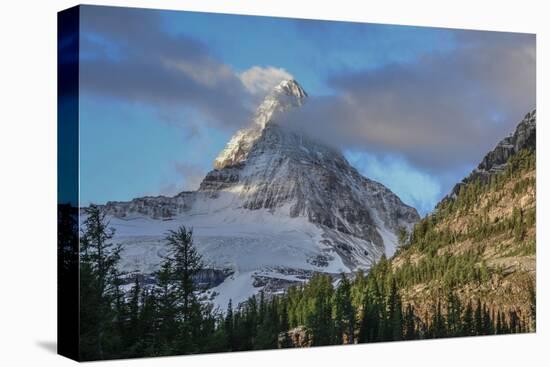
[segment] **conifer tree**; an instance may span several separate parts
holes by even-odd
[[[193,278],[200,270],[203,266],[202,257],[197,251],[193,243],[192,236],[192,230],[187,230],[184,225],[175,230],[169,231],[166,239],[169,250],[168,258],[173,264],[173,275],[179,299],[182,303],[182,311],[184,320],[192,317],[191,312],[192,304],[195,300],[194,292],[195,288]]]
[[[129,315],[124,292],[122,288],[122,281],[119,277],[114,279],[113,306],[113,314],[114,318],[112,322],[113,332],[111,339],[112,347],[114,351],[122,351],[122,356],[126,356],[128,347],[128,321]]]
[[[473,309],[471,301],[469,301],[468,305],[467,305],[463,315],[463,320],[462,335],[467,336],[471,336],[476,334],[475,326],[474,322]]]
[[[396,279],[392,279],[391,289],[388,301],[388,320],[387,324],[388,330],[386,334],[387,340],[401,340],[403,332],[402,333],[403,325],[402,305],[400,297],[398,293]]]
[[[128,315],[128,321],[127,330],[125,334],[126,343],[129,350],[129,357],[137,357],[136,352],[143,331],[140,320],[140,308],[141,288],[138,276],[136,276],[134,280],[134,284],[129,293],[129,299],[127,307]]]
[[[501,314],[500,310],[498,310],[497,315],[497,317],[495,331],[496,334],[502,334],[504,329],[503,327]]]
[[[398,249],[403,249],[407,247],[408,246],[409,234],[406,228],[404,227],[400,227],[398,230]]]
[[[255,343],[255,349],[272,349],[277,347],[278,336],[279,332],[278,325],[278,316],[275,298],[269,304],[261,296],[260,307],[260,316],[258,320],[258,326]]]
[[[463,334],[463,329],[461,317],[462,315],[462,309],[460,301],[454,292],[449,291],[447,298],[447,330],[448,336],[459,336]]]
[[[195,293],[194,277],[200,270],[203,266],[202,257],[197,251],[193,243],[192,230],[187,230],[184,226],[180,226],[178,229],[169,231],[166,239],[169,250],[165,262],[170,264],[169,268],[171,273],[169,276],[173,282],[174,291],[177,298],[179,310],[178,314],[180,328],[177,349],[179,353],[191,353],[196,352],[200,342],[195,336],[200,335],[200,331],[203,315],[203,308],[196,298]]]
[[[154,356],[158,355],[159,345],[159,325],[160,321],[158,315],[158,304],[155,291],[146,288],[142,291],[141,300],[141,305],[139,315],[139,322],[142,328],[142,334],[137,347],[138,356]]]
[[[415,320],[414,307],[410,304],[408,304],[406,313],[405,318],[405,334],[404,339],[407,340],[411,340],[416,339],[417,334],[416,333],[416,325]]]
[[[98,206],[92,204],[84,210],[87,216],[83,223],[83,232],[81,238],[81,260],[89,265],[97,278],[96,281],[99,293],[103,295],[112,295],[115,287],[115,279],[120,276],[117,266],[120,259],[121,245],[116,245],[110,241],[114,235],[114,229],[109,229],[105,216]]]
[[[312,341],[313,345],[330,345],[333,333],[333,321],[331,315],[332,305],[331,303],[333,290],[330,275],[315,274],[305,287],[305,291],[309,298],[306,304],[306,314],[305,318],[306,326],[312,333]]]
[[[235,349],[235,342],[234,337],[235,339],[234,330],[234,317],[233,313],[232,300],[230,299],[228,303],[228,305],[224,321],[225,334],[227,339],[227,345],[230,351]]]
[[[80,355],[83,360],[108,358],[113,352],[113,345],[116,335],[112,322],[115,317],[113,306],[117,293],[119,273],[118,266],[120,259],[121,245],[112,244],[111,240],[114,234],[114,230],[108,228],[108,222],[98,206],[91,204],[85,211],[86,217],[82,226],[80,254]]]
[[[157,279],[157,283],[154,292],[155,305],[154,316],[156,319],[156,334],[155,336],[156,344],[161,348],[156,352],[160,355],[168,355],[175,352],[175,347],[174,343],[178,335],[178,325],[179,321],[178,316],[179,312],[178,307],[179,298],[173,280],[173,267],[172,260],[167,258],[163,262],[160,269],[155,274]]]
[[[352,304],[353,308],[357,311],[361,309],[364,303],[364,299],[366,294],[367,282],[367,278],[363,270],[359,269],[355,275],[355,279],[353,281],[351,289],[351,294]]]
[[[378,285],[373,276],[368,276],[366,292],[363,307],[363,317],[360,324],[359,337],[359,342],[371,342],[381,340],[379,339],[381,327],[380,323],[381,319],[381,312],[382,308],[381,301],[381,297]]]
[[[487,308],[485,304],[483,306],[483,328],[482,326],[483,331],[482,334],[485,335],[489,335],[494,334],[494,329],[492,320],[489,309]]]
[[[351,297],[351,284],[345,274],[341,274],[341,279],[334,295],[334,301],[333,312],[335,328],[335,344],[342,344],[344,341],[342,336],[347,335],[347,344],[353,344],[354,340],[355,311],[352,304]]]
[[[475,329],[475,335],[483,335],[483,321],[482,310],[481,301],[482,300],[478,299],[477,302],[474,319]]]
[[[433,315],[431,326],[431,337],[436,338],[441,338],[447,336],[446,327],[446,323],[444,315],[442,314],[440,301],[437,301],[436,309]]]
[[[287,302],[288,297],[283,297],[280,301],[279,314],[280,312],[279,321],[279,330],[284,331],[285,331],[289,330],[290,326],[289,322],[288,309],[288,300]]]

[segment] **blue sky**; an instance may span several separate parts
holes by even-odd
[[[321,139],[340,148],[352,164],[367,177],[380,181],[395,192],[406,202],[425,214],[503,137],[510,133],[521,118],[535,103],[535,39],[533,35],[367,24],[88,6],[81,8],[80,81],[81,204],[102,203],[111,200],[127,200],[144,195],[172,195],[182,190],[196,189],[203,175],[211,169],[214,158],[237,129],[246,125],[255,106],[273,84],[287,77],[294,77],[311,96],[307,106],[295,116],[295,122]]]

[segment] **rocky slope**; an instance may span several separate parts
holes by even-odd
[[[287,81],[278,86],[259,107],[253,127],[237,133],[215,160],[216,169],[207,174],[198,191],[215,197],[222,191],[235,193],[243,208],[252,210],[263,209],[274,211],[288,205],[287,215],[292,218],[305,217],[311,222],[344,235],[350,235],[369,242],[374,253],[384,249],[391,255],[396,242],[391,238],[401,226],[408,227],[419,219],[416,211],[402,203],[400,199],[383,185],[363,177],[351,166],[339,152],[296,133],[288,131],[276,124],[276,114],[296,106],[300,106],[307,95],[295,81]],[[343,241],[335,243],[337,250],[345,252],[354,251]],[[350,258],[350,267],[355,259]]]
[[[532,110],[531,112],[527,113],[523,119],[518,125],[514,133],[500,141],[493,150],[486,154],[486,155],[479,164],[472,172],[453,188],[450,197],[457,196],[461,186],[467,183],[472,182],[478,179],[487,182],[492,175],[502,172],[506,167],[508,160],[515,154],[524,149],[534,151],[536,143],[536,110]]]
[[[381,184],[361,176],[346,160],[341,153],[298,133],[290,131],[277,124],[277,117],[292,108],[299,108],[306,100],[307,94],[295,80],[288,80],[275,87],[258,108],[250,126],[236,133],[214,162],[214,170],[208,173],[196,192],[184,192],[174,197],[145,197],[126,202],[108,202],[104,208],[111,217],[111,223],[117,231],[117,239],[125,244],[123,259],[127,269],[134,268],[142,272],[150,272],[154,270],[163,252],[162,237],[166,230],[182,224],[193,228],[197,246],[212,269],[231,269],[232,276],[211,291],[217,302],[224,308],[228,299],[243,299],[265,287],[275,292],[290,284],[303,281],[314,271],[331,273],[348,272],[361,268],[366,269],[383,254],[390,256],[395,251],[397,231],[403,227],[409,229],[420,219],[415,209],[406,205],[394,194]]]
[[[414,227],[409,245],[399,251],[389,262],[391,270],[399,283],[404,302],[413,304],[419,315],[426,315],[426,320],[430,319],[438,302],[442,303],[445,310],[446,294],[450,290],[457,292],[463,305],[480,298],[492,312],[502,312],[505,316],[512,310],[531,331],[535,328],[534,304],[535,300],[536,248],[536,187],[535,142],[536,116],[534,110],[521,121],[513,135],[501,141],[493,151],[486,155],[476,170],[461,183],[453,193],[439,204],[433,214],[427,216]]]

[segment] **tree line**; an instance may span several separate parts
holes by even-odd
[[[218,341],[220,333],[218,318],[208,303],[200,302],[192,277],[203,267],[202,259],[193,244],[192,231],[182,227],[168,233],[165,239],[169,250],[155,275],[156,281],[155,286],[145,287],[137,277],[129,291],[124,289],[123,276],[119,269],[121,247],[112,242],[114,231],[108,227],[105,217],[98,206],[92,205],[86,210],[86,218],[82,227],[80,253],[80,342],[79,355],[82,360],[87,360],[157,356],[223,351],[223,344]]]
[[[165,240],[169,250],[155,276],[155,285],[145,285],[137,276],[131,286],[122,284],[124,276],[119,269],[121,247],[112,242],[113,234],[99,207],[92,205],[86,209],[86,218],[82,227],[80,255],[80,359],[85,360],[124,358],[310,346],[332,345],[459,336],[524,332],[530,330],[531,319],[512,310],[492,310],[478,299],[463,305],[452,290],[433,304],[431,310],[417,310],[413,304],[404,304],[399,290],[403,275],[394,276],[388,260],[384,258],[370,270],[367,276],[361,271],[351,276],[345,275],[314,274],[308,282],[288,288],[283,294],[267,296],[262,292],[237,305],[230,301],[224,313],[214,309],[212,304],[199,300],[200,291],[193,282],[193,276],[205,266],[193,243],[193,231],[182,227],[168,233]]]

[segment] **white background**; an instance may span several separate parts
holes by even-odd
[[[56,12],[78,3],[73,1],[13,1],[3,1],[0,17],[0,87],[2,91],[0,111],[0,366],[62,366],[74,363],[55,354],[56,326]],[[88,1],[89,4],[120,5],[249,14],[406,24],[537,33],[537,83],[538,145],[537,153],[538,215],[537,255],[538,261],[538,331],[536,335],[485,337],[413,342],[388,343],[343,347],[328,347],[303,350],[256,352],[104,362],[114,366],[162,366],[191,365],[202,366],[295,365],[302,366],[325,365],[372,365],[473,366],[484,365],[507,366],[548,366],[550,362],[549,300],[548,295],[549,273],[548,228],[549,224],[548,187],[549,148],[542,143],[550,138],[545,120],[548,103],[549,27],[543,1],[479,1],[459,0],[365,1],[338,0],[328,2],[275,0],[193,1],[159,0],[154,1],[121,0],[117,1]]]

